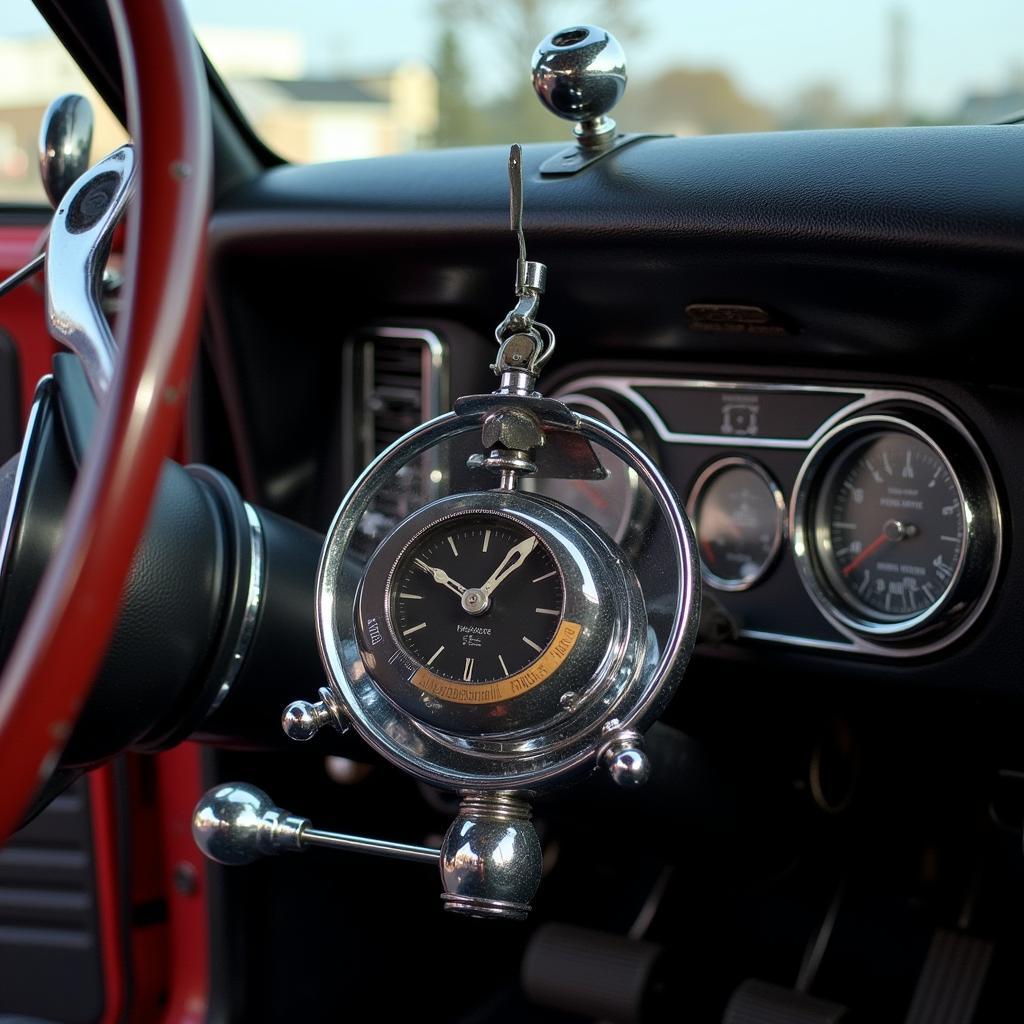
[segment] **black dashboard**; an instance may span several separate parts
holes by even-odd
[[[754,579],[724,579],[705,567],[707,589],[736,621],[740,637],[708,655],[717,660],[778,667],[783,674],[1016,693],[1023,644],[1014,611],[1023,598],[1013,538],[1024,476],[1020,393],[1009,376],[1024,217],[1024,146],[1018,125],[988,128],[875,130],[651,141],[623,150],[573,178],[545,179],[537,171],[554,147],[525,147],[527,228],[535,251],[551,268],[545,310],[559,337],[559,352],[545,378],[548,393],[572,394],[600,418],[618,417],[660,462],[691,513],[727,469],[762,477],[778,515],[776,535],[760,538],[765,564]],[[196,403],[197,455],[232,465],[251,498],[323,531],[357,469],[402,426],[442,411],[456,395],[491,390],[485,371],[495,317],[506,304],[511,241],[505,227],[503,151],[478,148],[270,171],[224,197],[211,225],[211,300],[204,382],[223,402]],[[828,530],[819,491],[840,488],[867,430],[915,438],[896,473],[924,472],[923,459],[938,453],[947,499],[928,507],[955,520],[952,530],[929,527],[928,534],[951,538],[922,561],[895,557],[882,564],[894,577],[877,599],[847,593],[844,571],[872,539],[858,536],[843,565],[828,567],[827,551],[844,547]],[[358,356],[383,328],[401,336],[436,336],[444,350],[441,378],[411,385],[419,406],[388,406]],[[885,519],[880,530],[917,531],[912,515]],[[420,357],[393,340],[391,359],[416,364]],[[906,533],[884,542],[910,552]],[[376,423],[380,436],[359,434],[363,422]],[[849,574],[859,586],[865,569],[860,561]]]

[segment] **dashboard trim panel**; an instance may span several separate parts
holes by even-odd
[[[899,388],[826,385],[624,374],[620,375],[592,374],[561,379],[554,397],[596,389],[612,393],[632,405],[650,424],[660,442],[671,445],[708,446],[727,449],[806,451],[809,459],[821,441],[838,427],[863,412],[889,413],[909,407],[928,412],[953,429],[977,461],[991,512],[993,558],[987,579],[965,615],[948,633],[930,642],[897,646],[874,643],[837,622],[823,609],[801,571],[800,577],[807,593],[826,623],[847,639],[843,641],[768,630],[740,628],[740,638],[798,647],[900,659],[922,657],[939,651],[962,637],[976,622],[992,596],[1002,566],[1003,550],[1003,512],[991,467],[967,426],[948,406],[920,392]],[[637,389],[646,388],[729,391],[739,393],[796,393],[849,395],[850,401],[823,420],[806,438],[796,438],[679,432],[669,428],[659,410]],[[808,465],[806,459],[800,468],[789,501],[789,529],[783,547],[799,563],[795,547],[796,538],[792,518],[797,492]]]

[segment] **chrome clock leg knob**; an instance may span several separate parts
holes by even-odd
[[[274,805],[270,797],[257,787],[240,783],[229,783],[208,790],[193,812],[192,831],[196,844],[208,858],[225,865],[247,864],[265,855],[288,851],[298,851],[302,846],[302,832],[310,824],[308,819],[292,815]]]
[[[529,803],[513,794],[469,794],[462,799],[459,814],[446,833],[441,848],[441,872],[444,891],[442,897],[446,910],[470,916],[524,920],[530,911],[530,903],[539,886],[542,866],[542,848],[531,818]]]
[[[634,730],[613,731],[598,752],[598,763],[605,768],[615,783],[624,787],[633,787],[645,784],[649,779],[651,772],[650,762],[645,751],[642,736]]]
[[[347,731],[348,724],[336,699],[328,688],[322,686],[319,691],[320,701],[313,703],[303,700],[292,701],[282,712],[282,728],[286,736],[293,741],[306,742],[312,739],[325,725],[332,725],[340,735]]]

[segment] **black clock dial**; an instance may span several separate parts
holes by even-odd
[[[391,627],[397,639],[419,665],[438,676],[463,683],[484,683],[507,678],[525,669],[542,654],[555,635],[563,617],[563,585],[561,575],[549,550],[530,529],[502,516],[472,514],[447,520],[416,538],[403,553],[390,580]]]
[[[893,431],[872,435],[850,446],[826,478],[818,507],[817,530],[820,558],[837,593],[857,612],[877,622],[903,622],[927,611],[944,597],[959,572],[965,545],[965,516],[961,496],[949,466],[936,450],[913,435]]]

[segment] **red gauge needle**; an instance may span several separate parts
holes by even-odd
[[[894,539],[889,536],[884,531],[873,541],[850,563],[842,570],[843,577],[847,577],[861,564],[884,545]]]

